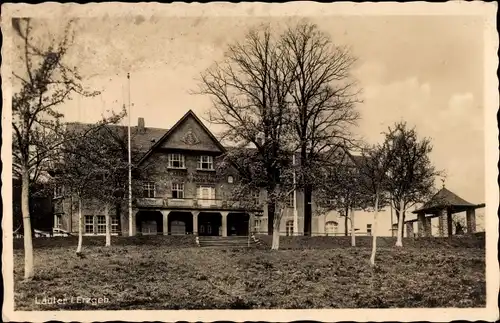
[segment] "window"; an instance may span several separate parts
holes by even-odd
[[[55,215],[54,228],[58,228],[58,229],[62,228],[61,217],[60,213]]]
[[[294,195],[293,191],[289,196],[287,202],[287,206],[291,208],[293,208],[295,203]]]
[[[286,223],[286,235],[288,236],[292,236],[293,234],[294,225],[294,221],[292,220],[288,220]]]
[[[334,221],[327,221],[325,225],[325,229],[326,235],[336,235],[338,231],[338,223]]]
[[[234,180],[233,176],[229,175],[228,178],[228,183],[232,183],[231,184],[235,181]]]
[[[213,160],[213,156],[199,156],[198,163],[198,169],[207,170],[213,170],[214,168]]]
[[[55,198],[63,196],[64,192],[63,186],[59,185],[57,185],[54,189],[54,196]]]
[[[185,168],[185,163],[184,156],[181,154],[169,154],[168,157],[168,167],[171,168]]]
[[[173,183],[172,186],[172,198],[177,199],[183,199],[184,197],[184,184],[182,183]]]
[[[372,224],[367,224],[367,233],[368,235],[372,235]]]
[[[252,196],[254,203],[258,205],[259,203],[260,205],[260,193],[259,191],[255,191]]]
[[[116,217],[112,217],[111,220],[111,233],[118,233],[118,229],[119,219]]]
[[[261,229],[262,220],[260,219],[255,219],[254,222],[254,232],[259,233]]]
[[[143,183],[143,197],[148,198],[154,198],[155,196],[155,183],[153,182],[147,182]]]
[[[85,215],[85,217],[84,221],[85,227],[84,229],[85,233],[94,233],[94,217],[91,215]]]
[[[104,215],[97,215],[97,234],[105,234],[106,232],[106,220]]]

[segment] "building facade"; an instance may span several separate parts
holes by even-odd
[[[84,234],[89,235],[97,235],[106,234],[105,214],[110,211],[113,234],[129,235],[129,227],[132,222],[132,234],[152,235],[157,234],[180,235],[190,234],[204,236],[248,235],[249,233],[266,234],[268,226],[265,190],[255,192],[244,201],[231,201],[231,192],[239,180],[236,170],[228,168],[221,172],[217,166],[226,150],[195,114],[190,110],[170,129],[149,128],[145,127],[144,119],[140,118],[137,126],[132,127],[132,153],[138,160],[139,169],[147,169],[147,176],[139,180],[133,180],[134,192],[132,211],[132,221],[129,221],[129,211],[126,203],[105,209],[98,201],[82,201],[82,211],[84,219]],[[60,230],[74,233],[78,232],[78,201],[68,192],[57,190],[55,198],[55,213],[54,226]],[[280,224],[281,235],[302,235],[304,226],[304,201],[302,192],[298,189],[290,198]],[[333,211],[318,215],[313,193],[313,210],[312,235],[345,235],[345,218]],[[373,213],[357,210],[354,225],[358,234],[366,235],[372,233]],[[391,235],[390,217],[385,213],[380,214],[379,235]],[[347,229],[351,231],[351,220]]]

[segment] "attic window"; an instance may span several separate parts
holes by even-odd
[[[234,181],[234,180],[233,176],[229,175],[228,178],[228,183],[233,183]]]

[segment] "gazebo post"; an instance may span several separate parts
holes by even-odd
[[[447,231],[448,237],[450,237],[451,238],[453,234],[453,230],[452,215],[453,214],[451,208],[447,208],[446,212],[447,222]]]
[[[413,237],[414,237],[413,228],[413,222],[407,222],[406,224],[406,228],[407,236],[408,238]]]
[[[475,208],[471,208],[466,211],[467,233],[475,233],[476,231],[476,223]]]
[[[447,216],[444,211],[445,210],[440,210],[437,214],[438,218],[439,234],[440,237],[444,237],[448,235],[448,233],[446,232],[448,228],[447,227],[445,224],[446,222]]]
[[[418,236],[423,237],[425,237],[427,233],[426,226],[426,222],[425,213],[421,212],[417,214],[418,220]]]

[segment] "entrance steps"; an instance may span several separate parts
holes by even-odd
[[[251,247],[249,248],[255,247],[259,245],[257,241],[247,236],[229,236],[225,237],[219,236],[197,236],[197,242],[200,247],[209,247],[232,248],[246,248]]]

